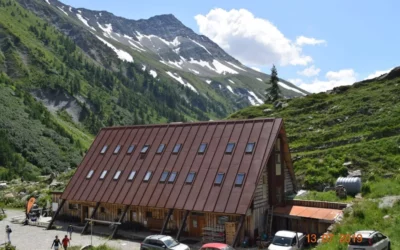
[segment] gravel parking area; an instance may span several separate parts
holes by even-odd
[[[17,250],[23,249],[36,250],[49,250],[56,235],[60,238],[63,238],[66,233],[65,231],[57,230],[47,230],[41,227],[31,226],[26,226],[19,224],[15,224],[11,223],[11,218],[18,216],[22,216],[25,214],[20,210],[6,210],[7,218],[0,222],[0,229],[4,231],[0,236],[0,244],[4,244],[7,239],[5,231],[6,224],[12,228],[11,239],[12,245],[16,246]],[[108,240],[104,237],[97,236],[93,236],[93,245],[96,246],[106,243],[108,245],[122,250],[129,249],[131,250],[140,249],[140,243],[131,241],[119,240]],[[82,246],[90,244],[91,240],[91,235],[81,235],[76,232],[72,234],[71,246]]]

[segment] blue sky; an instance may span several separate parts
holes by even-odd
[[[247,65],[259,68],[268,74],[271,63],[275,63],[278,69],[279,76],[292,82],[307,90],[314,92],[323,91],[339,85],[350,84],[356,81],[362,80],[373,74],[378,74],[399,65],[400,51],[400,34],[398,30],[400,1],[390,0],[384,2],[372,1],[344,1],[340,0],[324,1],[309,0],[305,1],[260,1],[256,0],[246,1],[212,1],[208,0],[196,1],[159,1],[151,0],[139,1],[117,0],[63,0],[64,3],[77,7],[83,7],[96,10],[106,10],[120,16],[132,19],[148,18],[160,14],[174,14],[181,22],[195,31],[209,36],[229,53]],[[305,37],[302,42],[296,39],[301,36]]]

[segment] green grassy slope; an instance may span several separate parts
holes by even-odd
[[[229,119],[264,117],[283,117],[288,136],[296,173],[300,181],[307,188],[321,189],[324,185],[332,184],[340,176],[346,176],[348,170],[362,169],[364,181],[377,179],[384,174],[399,174],[400,152],[400,78],[389,81],[379,81],[368,83],[357,83],[352,86],[340,87],[331,94],[323,93],[310,95],[304,98],[298,98],[286,101],[289,106],[284,108],[276,109],[271,105],[266,105],[246,108],[230,116]],[[344,162],[353,162],[348,167],[344,166]],[[272,110],[264,113],[265,109]]]

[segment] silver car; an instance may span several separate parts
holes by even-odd
[[[359,231],[354,234],[348,246],[348,250],[389,250],[391,249],[391,245],[390,240],[388,237],[377,231],[371,231],[373,230],[365,231]]]
[[[180,243],[173,238],[169,236],[161,235],[153,235],[146,237],[144,241],[141,244],[140,250],[190,250],[190,249],[187,245]]]

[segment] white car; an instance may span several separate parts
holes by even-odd
[[[153,235],[146,237],[144,241],[141,243],[140,250],[190,250],[189,246],[188,246],[177,241],[171,237],[170,236],[162,235]]]
[[[268,250],[298,250],[303,249],[304,245],[305,237],[303,233],[296,232],[283,230],[277,232],[274,237],[271,244],[269,245]]]
[[[377,231],[373,231],[369,230],[370,231],[357,231],[352,238],[348,246],[348,250],[389,250],[391,249],[391,245],[390,240],[388,237]],[[360,236],[361,234],[362,238]]]

